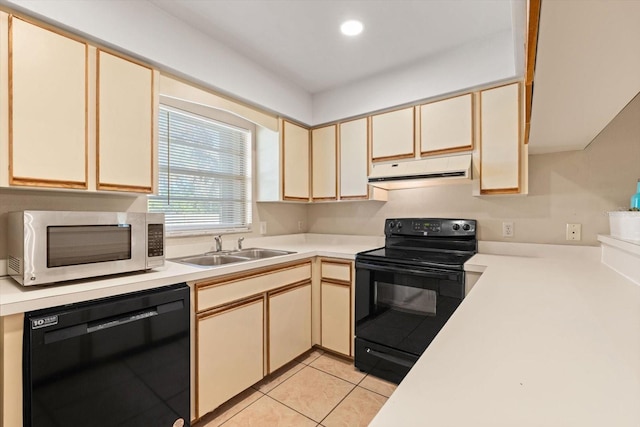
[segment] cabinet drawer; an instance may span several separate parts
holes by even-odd
[[[244,276],[197,283],[196,309],[198,312],[230,302],[242,299],[280,287],[299,282],[311,279],[311,262],[305,262],[304,263],[292,265],[284,268],[275,268]]]
[[[322,279],[330,279],[348,282],[351,282],[351,262],[333,262],[321,261],[321,275]]]

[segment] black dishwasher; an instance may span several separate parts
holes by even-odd
[[[90,426],[95,427],[133,426],[176,427],[190,425],[190,323],[189,288],[185,283],[155,289],[25,313],[23,370],[24,386],[24,427]]]

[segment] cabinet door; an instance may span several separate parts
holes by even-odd
[[[472,94],[464,95],[420,106],[420,124],[421,154],[425,156],[467,151],[471,151],[473,147],[473,101]]]
[[[287,121],[282,121],[282,128],[283,166],[283,199],[288,200],[309,201],[309,130]]]
[[[368,183],[367,178],[368,172],[367,168],[368,164],[368,126],[366,118],[340,123],[340,199],[366,199],[368,196]]]
[[[87,45],[50,30],[39,27],[15,17],[10,17],[9,108],[9,145],[10,159],[9,184],[20,185],[79,188],[87,188]]]
[[[313,129],[311,136],[312,152],[312,200],[336,200],[336,165],[337,161],[336,144],[336,125]]]
[[[153,160],[153,143],[154,127],[153,70],[123,58],[98,50],[97,69],[98,74],[97,107],[98,116],[97,123],[97,188],[108,190],[133,191],[149,193],[152,191],[153,174],[152,170]]]
[[[415,133],[414,128],[414,108],[411,107],[403,109],[372,116],[372,161],[381,161],[415,157],[414,137]]]
[[[198,418],[211,411],[229,399],[263,378],[264,354],[263,340],[264,328],[264,298],[261,297],[228,306],[215,311],[198,315],[197,326],[197,412]]]
[[[311,282],[275,292],[269,294],[269,347],[268,358],[269,374],[311,348]]]
[[[351,299],[350,301],[351,288],[349,284],[335,283],[323,281],[321,283],[321,345],[326,348],[343,354],[347,356],[351,355],[351,345],[352,337],[350,332],[351,326]]]
[[[480,92],[481,107],[480,188],[481,194],[516,193],[520,192],[520,132],[521,126],[520,83],[512,84]]]

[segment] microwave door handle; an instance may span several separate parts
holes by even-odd
[[[368,263],[360,262],[356,262],[356,268],[363,268],[368,269],[374,271],[378,271],[395,273],[412,274],[421,276],[425,277],[436,278],[443,279],[441,278],[446,278],[450,280],[456,280],[457,278],[453,275],[446,272],[438,271],[428,271],[404,268],[402,267],[394,267]]]

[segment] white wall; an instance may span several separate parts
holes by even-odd
[[[640,93],[600,134],[585,150],[529,156],[529,196],[494,196],[472,197],[471,184],[438,186],[389,192],[389,202],[357,202],[313,205],[308,209],[309,232],[318,233],[383,234],[384,219],[396,217],[456,217],[477,219],[479,223],[479,238],[483,240],[559,244],[598,245],[596,234],[609,234],[608,217],[605,212],[629,207],[629,198],[635,191],[637,181],[640,176]],[[571,242],[565,240],[566,223],[582,223],[582,241]],[[513,221],[515,234],[513,238],[502,238],[502,221]]]
[[[460,91],[500,80],[516,78],[514,38],[511,31],[504,31],[487,38],[432,56],[427,60],[405,66],[383,75],[379,75],[313,95],[313,124],[319,124],[337,120],[445,94]]]

